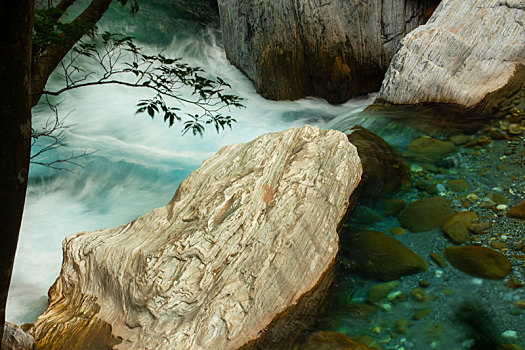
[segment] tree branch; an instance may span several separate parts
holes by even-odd
[[[32,74],[32,106],[36,105],[41,96],[39,92],[43,90],[50,75],[60,62],[73,47],[81,37],[94,27],[107,10],[112,0],[92,0],[89,6],[76,18],[71,22],[69,31],[61,36],[60,43],[55,43],[44,49],[43,53],[38,57],[33,57]],[[63,6],[68,6],[67,2],[72,0],[62,0],[66,2]]]

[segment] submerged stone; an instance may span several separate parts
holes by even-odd
[[[363,176],[359,191],[359,198],[360,202],[375,203],[378,198],[387,196],[393,193],[401,187],[410,183],[410,174],[409,169],[395,149],[379,136],[364,128],[356,124],[348,135],[349,141],[356,146],[359,155],[363,166]]]
[[[432,260],[438,264],[438,266],[442,267],[442,268],[447,266],[445,259],[439,254],[435,252],[431,252],[433,253],[430,253],[430,258],[431,256]]]
[[[373,349],[364,344],[353,339],[342,333],[336,332],[324,331],[320,331],[314,333],[309,336],[304,344],[299,348],[302,350],[373,350]]]
[[[372,286],[369,290],[367,295],[367,299],[370,303],[374,303],[384,298],[394,289],[398,287],[400,283],[397,281],[389,281],[391,282],[382,283]]]
[[[399,220],[402,226],[415,233],[428,231],[434,228],[441,227],[449,216],[453,215],[450,207],[450,201],[442,197],[437,196],[422,199],[411,203],[400,213]]]
[[[407,147],[407,151],[403,154],[404,156],[420,163],[435,163],[439,161],[449,154],[456,151],[456,146],[450,141],[444,141],[426,136],[422,136],[413,140]]]
[[[447,185],[448,187],[455,192],[463,192],[467,190],[469,186],[469,185],[465,180],[461,179],[455,179],[447,181]]]
[[[450,264],[462,271],[473,276],[488,279],[504,279],[512,270],[512,264],[504,255],[492,249],[479,246],[459,246],[457,247],[447,247],[443,252]]]
[[[453,242],[457,244],[464,243],[469,240],[470,235],[469,232],[469,225],[478,218],[477,214],[473,212],[468,211],[466,212],[461,212],[453,215],[446,220],[442,227],[444,234]]]
[[[525,219],[525,200],[515,206],[511,208],[507,215],[511,217],[521,219]]]
[[[302,330],[314,321],[331,280],[338,251],[338,232],[347,211],[352,193],[358,185],[362,169],[356,150],[343,133],[308,126],[263,135],[248,143],[225,146],[183,181],[167,206],[155,209],[120,227],[70,235],[63,242],[63,263],[60,276],[50,291],[50,305],[31,330],[38,349],[112,348],[141,349],[196,349],[288,348]]]
[[[413,274],[426,271],[427,265],[425,261],[417,254],[396,239],[378,231],[369,230],[360,232],[353,235],[348,243],[344,248],[352,263],[353,270],[360,275],[385,281],[390,281],[395,280],[402,276]]]

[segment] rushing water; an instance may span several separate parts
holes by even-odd
[[[360,111],[371,102],[371,98],[356,99],[339,106],[333,106],[321,100],[308,99],[292,102],[275,102],[266,100],[257,95],[251,82],[228,62],[218,37],[216,28],[203,28],[194,22],[176,20],[170,23],[170,6],[156,6],[144,6],[136,17],[129,20],[129,10],[115,7],[106,16],[110,19],[101,23],[101,29],[115,30],[124,28],[139,39],[148,40],[142,43],[149,51],[162,50],[166,56],[182,57],[192,65],[203,67],[211,76],[220,76],[233,86],[233,93],[245,98],[246,108],[230,112],[238,122],[218,135],[213,129],[206,130],[204,137],[182,136],[176,125],[170,129],[160,118],[153,120],[144,115],[135,115],[137,101],[145,96],[148,91],[112,86],[84,88],[60,95],[59,115],[67,116],[65,123],[71,127],[66,130],[63,147],[45,154],[39,161],[48,161],[88,152],[96,152],[76,160],[80,166],[69,166],[69,171],[59,171],[32,164],[23,221],[7,307],[7,320],[16,323],[33,322],[46,306],[48,289],[59,274],[61,263],[61,243],[66,235],[82,231],[113,227],[126,223],[152,209],[166,204],[171,198],[180,182],[205,159],[211,156],[224,145],[248,141],[266,132],[278,131],[308,123],[322,126],[333,117],[349,111]],[[44,124],[51,112],[44,104],[34,109],[34,121],[36,125]],[[51,83],[59,85],[60,79],[55,77]]]
[[[47,291],[61,270],[61,243],[66,235],[77,232],[118,226],[168,202],[182,180],[224,145],[248,141],[264,133],[309,124],[346,131],[356,124],[364,125],[380,135],[397,149],[403,151],[411,140],[426,131],[438,136],[476,126],[485,121],[454,116],[454,111],[434,109],[397,110],[387,113],[383,111],[379,119],[358,113],[373,101],[373,95],[355,99],[337,107],[317,99],[277,102],[265,100],[256,93],[251,82],[227,61],[221,42],[215,11],[207,0],[185,8],[182,1],[151,0],[143,6],[138,15],[131,17],[128,10],[113,5],[100,25],[101,29],[133,35],[151,52],[163,51],[166,56],[183,57],[189,64],[203,67],[210,76],[220,76],[231,84],[233,93],[245,98],[246,109],[230,111],[238,123],[218,134],[208,129],[203,137],[182,136],[178,127],[169,128],[162,120],[135,114],[137,101],[148,96],[148,91],[111,86],[85,88],[63,94],[58,98],[60,115],[67,115],[64,145],[45,154],[40,162],[85,153],[89,154],[75,161],[81,166],[69,166],[67,171],[59,171],[36,165],[32,166],[21,232],[7,308],[7,320],[19,324],[34,321],[47,305]],[[363,306],[369,289],[378,282],[359,278],[344,269],[344,234],[343,230],[343,253],[326,312],[319,317],[315,330],[338,331],[353,336],[369,334],[386,349],[470,349],[473,343],[469,330],[458,326],[458,312],[469,315],[463,308],[465,300],[484,310],[472,317],[495,317],[496,325],[482,324],[492,332],[515,331],[521,335],[525,334],[525,317],[510,306],[518,299],[525,299],[523,293],[509,290],[502,282],[477,279],[456,271],[431,264],[426,272],[403,278],[395,292],[410,296],[423,278],[429,285],[427,302],[412,298],[406,302],[381,301],[371,313],[370,305]],[[461,149],[450,160],[449,169],[432,173],[415,172],[412,179],[433,181],[441,194],[453,198],[443,185],[449,179],[465,175],[478,195],[489,195],[492,188],[504,187],[519,192],[519,184],[475,175],[481,167],[496,167],[505,144],[479,150],[482,157],[472,157],[471,149]],[[429,253],[439,251],[449,244],[438,229],[424,233],[404,235],[396,238],[428,260]],[[351,220],[348,226],[388,232],[400,223],[394,216],[384,216],[374,222],[365,223]],[[34,109],[34,126],[43,125],[52,113],[44,103]],[[432,318],[416,322],[410,317],[423,308],[433,309]],[[401,195],[408,202],[419,198],[424,191],[414,188]],[[407,320],[408,334],[401,333],[394,325],[401,320]],[[464,123],[435,125],[435,121],[444,121],[446,115]],[[506,172],[506,178],[519,178],[519,167]],[[400,118],[417,122],[412,125],[394,122]],[[62,83],[57,75],[49,81],[52,86]],[[483,163],[483,158],[499,152],[496,158]],[[361,214],[376,209],[358,206]],[[207,10],[196,15],[195,9]],[[191,112],[192,108],[184,107],[183,111]],[[35,151],[46,144],[37,144]],[[489,216],[494,214],[480,207]],[[517,343],[522,339],[508,338]],[[462,209],[458,201],[456,209]]]

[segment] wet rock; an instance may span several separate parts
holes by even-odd
[[[454,143],[456,145],[462,145],[467,143],[471,141],[472,139],[470,136],[462,134],[458,134],[460,135],[455,135],[450,138],[450,141]]]
[[[386,216],[394,216],[398,214],[404,208],[406,204],[404,200],[400,199],[387,199],[389,200],[385,200],[385,210],[384,212]]]
[[[356,147],[363,166],[363,174],[362,181],[359,188],[359,201],[362,203],[376,203],[378,198],[387,196],[392,194],[397,190],[410,183],[410,174],[409,169],[395,149],[379,136],[356,124],[351,130],[348,136],[349,141]]]
[[[467,190],[469,186],[469,185],[465,180],[461,179],[452,179],[454,180],[449,180],[447,183],[447,185],[452,191],[457,192],[463,192]]]
[[[415,138],[407,147],[407,151],[403,153],[404,156],[417,162],[422,163],[436,163],[447,155],[457,150],[455,145],[450,141],[444,141],[426,136]]]
[[[323,331],[319,331],[309,335],[305,343],[299,348],[302,350],[373,350],[373,349],[364,344],[353,339],[342,333],[337,332]]]
[[[404,235],[407,231],[404,229],[400,227],[395,227],[390,230],[391,233],[396,236]]]
[[[460,270],[475,277],[478,277],[488,279],[504,279],[512,270],[512,266],[510,261],[502,254],[492,249],[478,246],[461,246],[457,247],[449,247],[445,249],[443,253],[451,265]]]
[[[400,213],[399,218],[401,225],[412,232],[423,232],[428,231],[434,228],[441,227],[444,223],[452,214],[449,200],[438,196],[436,197],[425,198],[411,203]]]
[[[521,219],[525,219],[525,200],[515,206],[511,208],[507,215],[511,217]]]
[[[371,303],[374,303],[386,297],[393,289],[397,288],[400,284],[398,281],[390,281],[390,282],[378,284],[371,287],[368,293],[367,297],[367,301]]]
[[[497,249],[503,249],[507,247],[505,243],[498,241],[492,241],[490,244],[491,247]]]
[[[521,125],[514,123],[511,124],[510,123],[507,130],[509,134],[516,135],[521,135],[523,132],[523,128]]]
[[[363,2],[340,0],[319,3],[303,0],[264,1],[256,0],[218,0],[224,46],[228,59],[253,81],[258,92],[266,98],[279,100],[296,99],[308,96],[319,96],[332,103],[343,103],[351,97],[378,90],[390,62],[403,36],[425,21],[424,15],[428,8],[435,4],[437,0],[391,0]]]
[[[405,335],[408,334],[408,321],[405,319],[400,319],[396,321],[395,326],[395,331],[396,333]]]
[[[438,265],[438,266],[442,267],[442,268],[447,266],[445,259],[439,254],[434,252],[430,253],[430,255],[433,261],[435,261]]]
[[[518,289],[523,287],[524,285],[524,283],[520,282],[515,276],[511,276],[509,279],[508,284],[509,288],[514,289]]]
[[[60,276],[50,290],[50,305],[31,330],[38,349],[105,349],[114,347],[132,349],[201,349],[288,348],[300,332],[317,318],[317,313],[332,278],[339,247],[338,230],[341,226],[350,202],[350,196],[357,186],[362,172],[356,149],[341,132],[306,126],[263,135],[250,142],[223,147],[182,182],[167,206],[155,209],[121,227],[69,235],[63,243],[63,262]]]
[[[382,217],[380,213],[374,209],[363,205],[358,205],[354,210],[351,217],[353,221],[355,221],[360,224],[366,225],[370,225],[374,223],[382,220]]]
[[[444,233],[450,240],[456,244],[466,243],[469,239],[469,225],[478,218],[477,214],[473,212],[468,211],[466,212],[461,212],[453,215],[446,220],[442,227]]]
[[[395,280],[403,276],[426,271],[427,267],[426,262],[417,254],[397,240],[381,232],[369,230],[354,234],[344,248],[347,254],[352,260],[352,267],[355,272],[364,276],[386,281]]]
[[[481,234],[483,233],[492,226],[492,224],[487,222],[483,223],[472,223],[468,225],[468,230],[472,233],[477,234]]]
[[[432,311],[432,309],[430,308],[424,308],[426,309],[422,309],[415,312],[412,317],[413,320],[420,320],[428,316]]]
[[[392,60],[376,101],[394,104],[445,103],[461,105],[467,107],[477,106],[484,110],[490,111],[498,106],[501,100],[508,101],[513,93],[521,86],[525,73],[523,62],[525,42],[524,7],[522,1],[512,0],[466,0],[462,1],[443,0],[429,22],[409,33],[402,41],[401,46]]]
[[[412,295],[415,300],[419,302],[426,302],[429,300],[429,296],[427,292],[425,290],[418,288],[414,288],[411,292]]]
[[[438,190],[436,186],[424,180],[420,179],[414,185],[414,187],[421,191],[424,191],[431,195],[434,195],[438,193]]]
[[[417,282],[420,287],[427,288],[430,286],[430,282],[426,280],[421,280]]]
[[[491,193],[489,197],[491,201],[498,205],[502,204],[505,205],[509,204],[509,200],[503,195],[498,193]]]
[[[19,326],[5,321],[4,329],[3,338],[1,342],[1,350],[33,350],[34,342],[33,337],[20,328]]]

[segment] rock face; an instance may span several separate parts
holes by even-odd
[[[457,104],[468,107],[477,105],[483,102],[483,108],[489,108],[506,94],[520,87],[525,77],[525,3],[521,0],[443,0],[427,23],[408,34],[401,42],[401,47],[394,57],[383,82],[377,101],[395,104],[413,104],[429,102]]]
[[[351,195],[360,180],[362,169],[356,150],[343,133],[306,126],[301,128],[266,134],[248,143],[224,147],[214,156],[207,160],[182,183],[168,205],[154,210],[121,227],[71,235],[63,243],[64,259],[61,274],[50,291],[51,304],[39,318],[32,330],[38,349],[107,348],[124,349],[226,349],[285,348],[314,314],[331,279],[339,242],[337,231],[345,215]]]
[[[3,338],[1,342],[1,350],[32,350],[34,343],[32,336],[23,331],[21,328],[14,324],[6,322],[4,326],[4,333]]]
[[[434,0],[383,0],[379,1],[315,0],[218,0],[225,49],[229,60],[240,69],[253,81],[258,92],[267,98],[279,100],[315,96],[321,97],[333,103],[341,103],[353,96],[378,90],[385,73],[402,37],[425,21],[425,13],[440,1]]]

